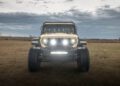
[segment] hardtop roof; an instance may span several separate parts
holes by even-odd
[[[44,22],[43,25],[75,25],[75,23],[73,22],[69,22],[65,21],[67,22],[64,21],[62,22]]]

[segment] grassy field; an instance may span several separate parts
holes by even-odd
[[[76,69],[76,65],[72,63],[68,64],[57,65],[44,63],[42,65],[42,70],[36,73],[29,73],[27,69],[27,62],[28,56],[27,58],[29,48],[31,47],[30,41],[26,41],[4,40],[0,40],[0,86],[44,86],[54,86],[52,85],[59,86],[120,86],[120,43],[88,43],[88,47],[90,52],[90,63],[91,61],[90,67],[90,71],[87,73],[79,73]]]

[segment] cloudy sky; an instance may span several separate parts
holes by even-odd
[[[96,10],[97,9],[102,6],[108,5],[112,8],[119,7],[120,5],[120,0],[0,0],[0,12],[25,12],[42,14],[43,13],[49,13],[47,12],[53,13],[64,12],[72,8],[77,9],[81,11],[95,12]]]
[[[45,21],[73,21],[76,23],[78,31],[78,33],[81,37],[82,38],[110,38],[108,39],[115,38],[119,38],[120,36],[120,0],[0,0],[0,35],[22,36],[37,35],[39,35],[40,31],[40,25]]]

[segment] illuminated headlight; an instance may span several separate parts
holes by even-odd
[[[69,43],[68,39],[63,39],[62,44],[65,46],[67,46]]]
[[[75,44],[76,40],[75,39],[71,39],[71,43],[74,44]]]
[[[44,44],[47,44],[48,43],[48,39],[46,38],[44,38],[43,41]]]
[[[51,39],[50,42],[51,45],[54,46],[58,43],[57,42],[56,39]]]

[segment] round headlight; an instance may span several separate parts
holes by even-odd
[[[56,39],[51,39],[50,42],[51,45],[54,46],[55,46],[57,42]]]
[[[48,43],[48,39],[46,38],[44,38],[43,41],[44,44],[47,44]]]
[[[69,43],[68,39],[64,39],[62,42],[63,45],[65,46],[69,44]]]
[[[71,39],[71,43],[73,44],[77,41],[75,39]]]

